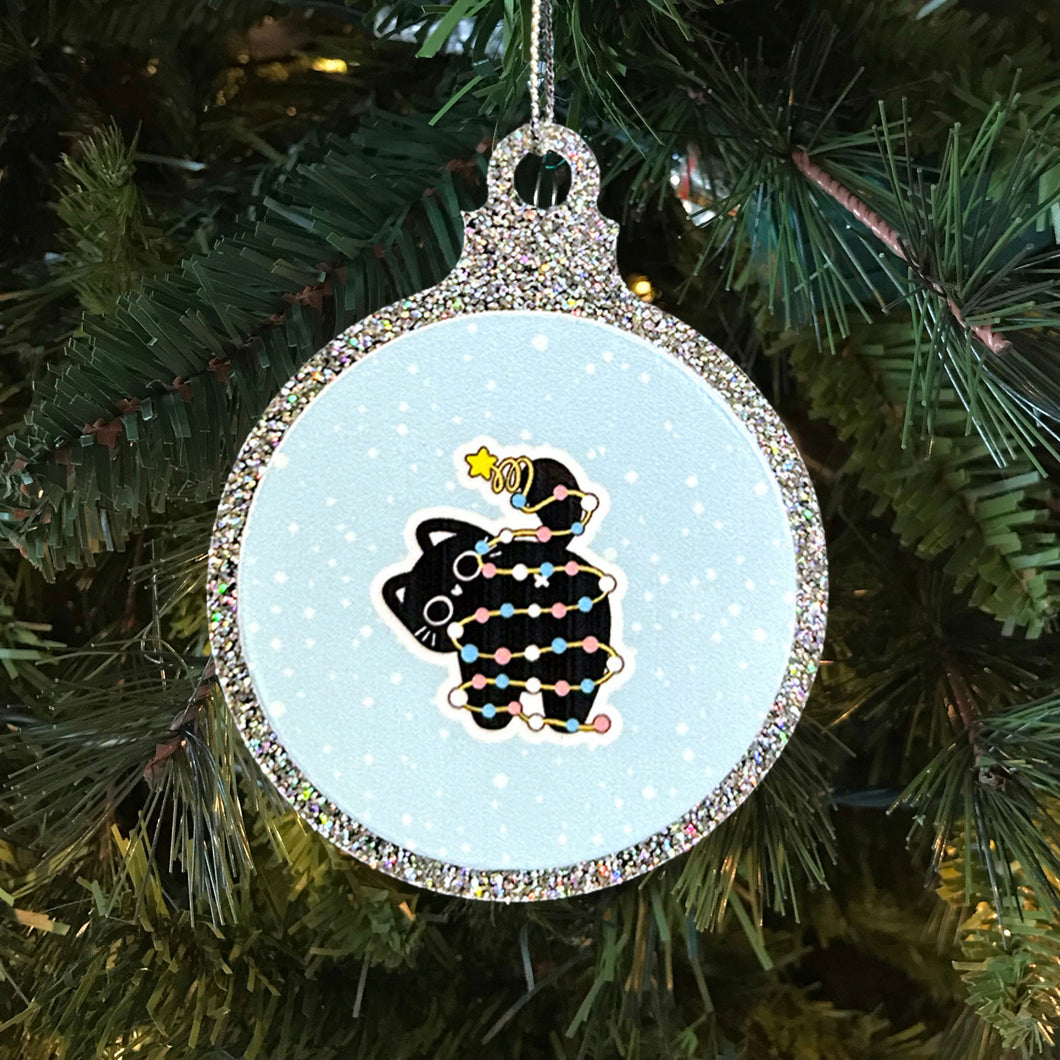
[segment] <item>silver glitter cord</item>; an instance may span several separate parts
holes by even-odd
[[[544,125],[553,124],[555,99],[554,42],[552,28],[551,0],[533,0],[531,11],[530,57],[529,81],[531,110],[530,125],[534,144],[539,146],[542,121],[542,71],[541,50],[544,49],[543,108]]]

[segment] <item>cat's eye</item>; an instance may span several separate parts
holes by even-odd
[[[431,626],[438,626],[448,623],[453,616],[454,610],[451,600],[447,596],[438,595],[429,600],[423,609],[423,617]]]
[[[470,581],[477,577],[481,570],[480,558],[476,552],[468,550],[457,556],[452,565],[453,572],[460,581]]]

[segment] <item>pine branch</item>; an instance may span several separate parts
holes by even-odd
[[[1055,722],[1059,701],[1054,697],[985,716],[966,678],[953,667],[951,678],[952,699],[962,716],[963,734],[942,750],[908,787],[901,800],[921,812],[921,826],[929,813],[934,837],[934,863],[941,866],[949,844],[960,835],[965,856],[965,891],[973,892],[972,861],[980,865],[989,882],[995,914],[1002,929],[1010,929],[1011,900],[1018,900],[1021,886],[1031,890],[1037,907],[1053,914],[1060,912],[1060,817],[1055,808],[1060,805],[1060,729]]]
[[[747,1018],[744,1046],[747,1056],[827,1057],[831,1060],[937,1060],[938,1041],[923,1026],[917,1025],[895,1032],[889,1020],[881,1014],[844,1010],[827,1001],[813,1001],[798,987],[785,985],[777,988],[754,1008]]]
[[[1055,911],[1042,910],[1032,896],[1033,889],[1017,864],[1012,867],[1018,892],[1006,898],[1000,910],[992,902],[979,900],[985,882],[977,872],[969,878],[962,846],[957,854],[942,864],[938,894],[956,914],[971,911],[956,930],[962,957],[953,962],[967,989],[967,1003],[982,1022],[980,1029],[970,1024],[958,1033],[976,1039],[983,1055],[995,1055],[988,1031],[992,1030],[1000,1047],[1021,1058],[1051,1053],[1060,1019],[1060,930]],[[975,1055],[965,1042],[964,1051],[953,1056]]]
[[[954,390],[940,390],[934,422],[935,439],[925,454],[905,447],[905,417],[900,410],[911,388],[919,348],[906,327],[896,323],[880,323],[856,329],[838,356],[820,355],[812,338],[777,344],[774,349],[788,351],[791,365],[803,387],[813,415],[830,420],[851,449],[844,471],[856,475],[859,485],[878,499],[877,512],[892,509],[894,530],[904,544],[928,559],[939,558],[958,592],[970,591],[971,603],[996,616],[1008,632],[1021,626],[1033,637],[1051,627],[1060,606],[1060,552],[1050,508],[1054,490],[1028,457],[1015,459],[1004,470],[998,469],[989,448],[976,436],[967,436],[965,406]]]
[[[559,113],[568,115],[568,123],[577,128],[583,115],[601,115],[629,135],[645,128],[638,108],[638,79],[652,70],[676,71],[696,58],[690,21],[707,16],[720,0],[692,0],[679,5],[669,0],[617,6],[609,0],[570,0],[554,4],[552,18]],[[495,0],[454,0],[443,8],[431,4],[426,20],[424,5],[415,0],[379,3],[373,11],[384,14],[388,32],[412,31],[420,44],[420,57],[435,56],[449,42],[462,19],[470,19],[473,27],[460,33],[465,60],[463,75],[449,102],[473,88],[484,114],[513,113],[525,116],[529,110],[526,68],[529,58],[530,5]],[[498,36],[504,48],[498,49]]]
[[[1060,387],[1050,367],[1060,306],[1055,296],[1056,247],[1042,230],[1060,199],[1049,179],[1060,163],[1050,124],[1027,133],[1031,117],[1014,91],[988,108],[977,128],[952,127],[938,169],[913,158],[909,116],[896,121],[872,110],[854,96],[857,77],[837,89],[831,84],[836,36],[811,25],[799,35],[785,68],[750,61],[733,47],[708,47],[711,64],[698,66],[684,78],[688,98],[681,104],[672,90],[654,93],[647,111],[654,127],[677,129],[694,144],[714,200],[702,216],[703,261],[713,257],[722,261],[730,287],[758,286],[758,300],[785,330],[813,325],[820,345],[835,352],[860,318],[903,302],[910,304],[917,352],[903,399],[907,439],[920,432],[932,436],[942,391],[954,390],[964,404],[966,428],[979,432],[1000,464],[1022,455],[1038,465],[1042,448],[1054,454],[1060,415]],[[636,164],[636,149],[629,147],[620,160],[645,198],[669,178],[668,166]],[[1028,109],[1040,117],[1043,102],[1036,100]]]
[[[837,857],[828,799],[831,783],[828,755],[838,748],[810,718],[804,718],[766,779],[732,815],[692,850],[673,889],[701,930],[715,930],[720,925],[736,888],[747,896],[753,921],[760,925],[767,910],[799,914],[799,889],[807,883],[824,885],[826,864]]]
[[[99,652],[67,657],[64,664],[65,682],[53,689],[47,709],[33,713],[24,708],[5,706],[2,717],[7,731],[2,742],[11,755],[15,746],[23,763],[12,772],[3,800],[17,824],[12,831],[47,864],[52,875],[78,863],[97,850],[100,836],[117,818],[130,827],[137,821],[137,788],[143,784],[144,765],[151,760],[158,745],[170,736],[170,720],[186,706],[187,693],[179,683],[161,681],[158,659],[152,655]]]
[[[865,203],[831,176],[803,150],[797,148],[791,155],[795,167],[809,180],[845,209],[893,254],[905,262],[909,260],[897,232]],[[993,354],[1000,355],[1010,352],[1013,346],[1010,341],[987,325],[979,325],[969,329],[974,337]],[[939,296],[945,298],[948,308],[959,326],[968,327],[956,303],[939,282],[927,275],[920,263],[911,263],[925,283]]]
[[[441,278],[456,259],[461,232],[457,176],[468,168],[452,162],[482,138],[457,124],[430,131],[418,119],[380,118],[359,135],[333,144],[324,160],[301,167],[279,193],[265,198],[266,219],[122,300],[108,317],[88,322],[30,411],[23,435],[10,439],[6,534],[46,573],[89,561],[99,550],[120,548],[150,509],[160,510],[176,496],[212,496],[244,432],[274,392],[318,347],[366,312]],[[409,136],[426,138],[413,149]]]
[[[201,923],[193,928],[185,915],[170,909],[145,844],[116,837],[114,841],[141,898],[137,905],[125,900],[108,916],[93,902],[76,910],[85,919],[76,937],[38,939],[34,951],[42,971],[27,983],[33,1002],[18,1015],[16,1033],[6,1037],[0,1056],[39,1055],[41,1046],[55,1036],[69,1056],[113,1055],[110,1050],[132,1049],[151,1060],[174,1054],[191,1055],[211,1045],[229,1055],[278,1058],[342,1058],[365,1032],[365,1020],[333,1017],[355,1011],[358,977],[354,970],[399,966],[414,952],[424,927],[403,897],[385,889],[364,886],[358,867],[305,829],[293,813],[277,824],[284,841],[282,857],[256,835],[257,886],[238,890],[239,921],[222,933]],[[393,1041],[393,1022],[376,1033]]]
[[[142,277],[165,267],[171,252],[133,182],[136,139],[127,145],[116,123],[96,130],[79,144],[78,157],[63,156],[57,213],[67,227],[68,256],[63,269],[76,290],[79,299],[89,313],[104,314],[113,308],[119,296],[134,287]]]

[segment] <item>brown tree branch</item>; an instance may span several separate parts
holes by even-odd
[[[895,255],[912,266],[934,292],[945,299],[954,319],[993,353],[1001,356],[1011,349],[1011,342],[1001,333],[986,325],[969,326],[955,301],[935,278],[930,277],[919,263],[909,258],[902,246],[897,231],[861,199],[830,175],[803,150],[797,149],[791,152],[792,162],[801,173],[866,227]]]

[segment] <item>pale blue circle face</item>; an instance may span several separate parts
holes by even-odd
[[[380,836],[420,854],[472,867],[533,869],[572,864],[623,849],[665,828],[706,797],[738,762],[763,725],[787,667],[795,625],[796,564],[789,525],[777,485],[756,443],[717,394],[696,374],[654,347],[611,326],[553,313],[509,312],[467,316],[417,329],[358,362],[322,391],[282,439],[257,489],[241,543],[238,617],[244,654],[264,711],[291,758],[329,799]],[[614,722],[608,733],[534,730],[517,718],[498,734],[485,734],[446,694],[462,681],[457,654],[432,651],[386,607],[381,584],[414,564],[421,553],[414,528],[433,514],[459,518],[492,534],[539,524],[471,475],[465,457],[482,447],[499,456],[553,455],[600,501],[571,550],[613,578],[611,643],[625,666],[600,693],[589,719],[605,714]],[[437,601],[431,615],[444,618],[448,604]]]

